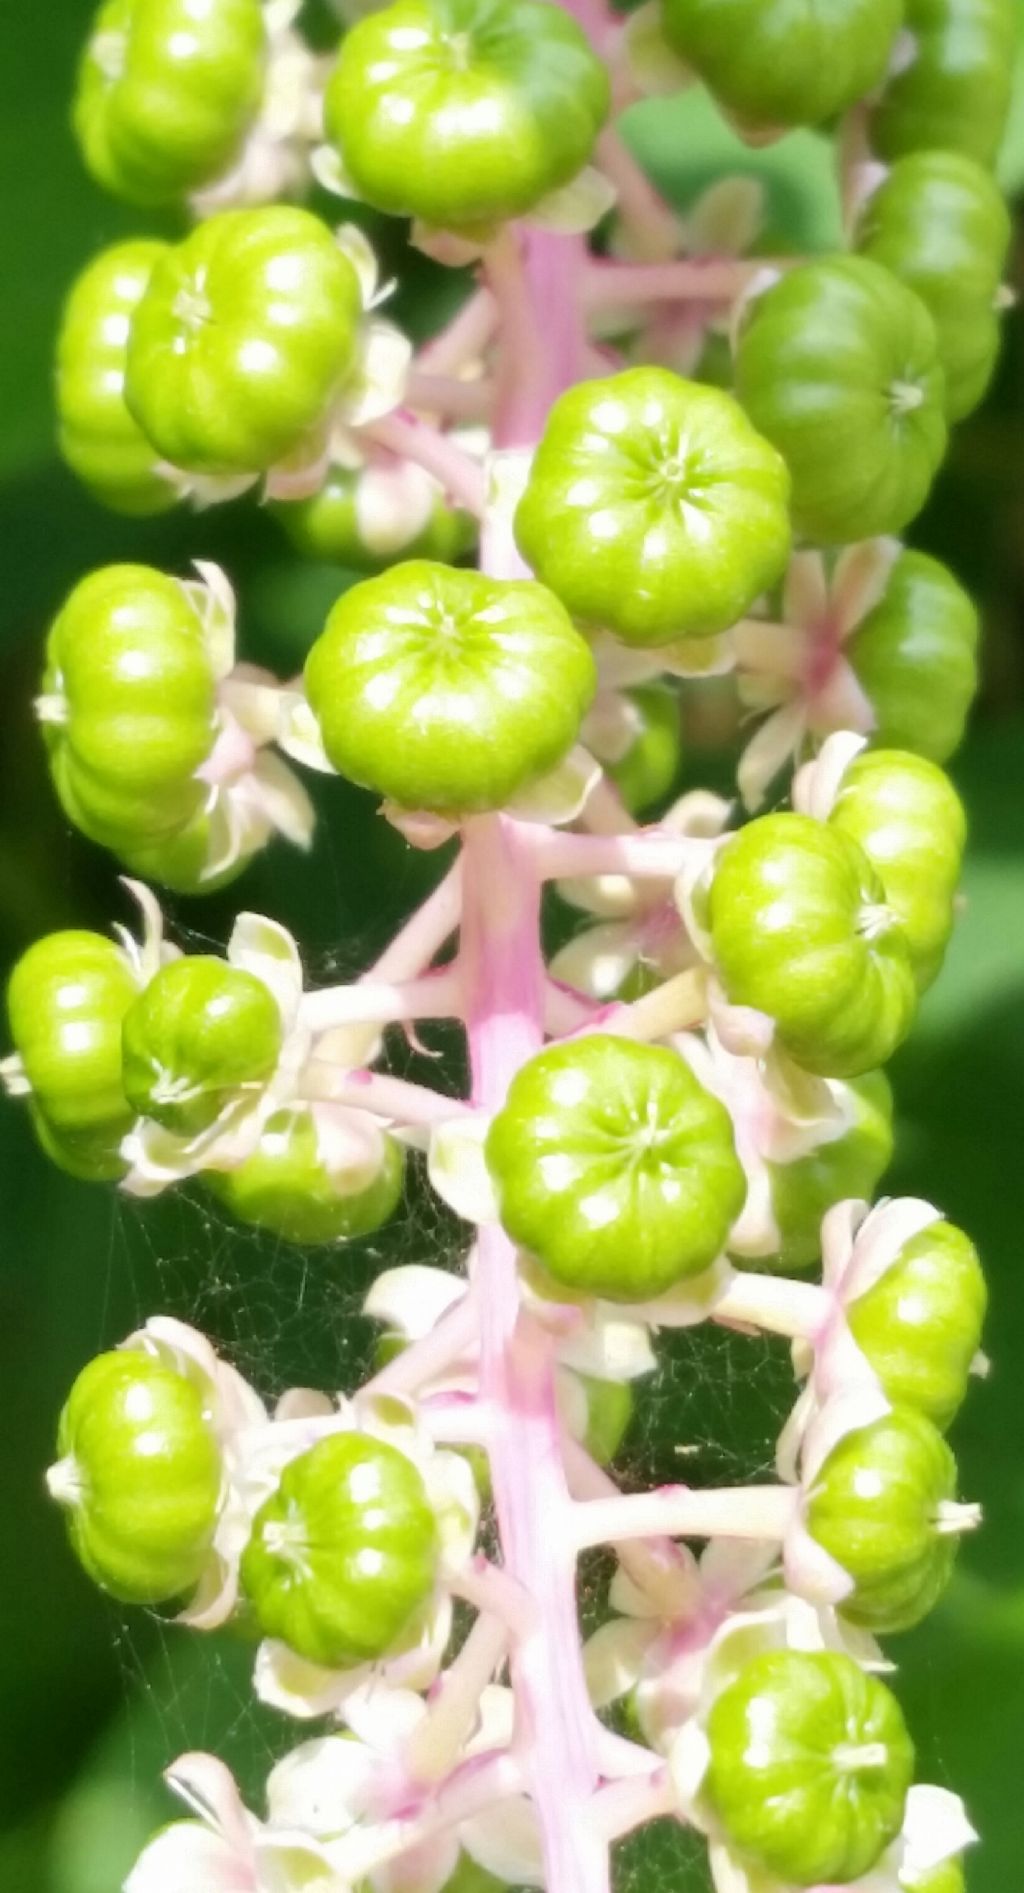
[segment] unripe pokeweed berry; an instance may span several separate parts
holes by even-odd
[[[88,169],[98,182],[117,196],[142,206],[173,202],[228,169],[261,100],[266,54],[266,33],[261,0],[207,0],[201,8],[187,0],[106,0],[96,15],[80,67],[74,111],[75,130]]]
[[[378,573],[401,559],[425,559],[454,564],[470,550],[475,538],[475,525],[470,515],[447,504],[440,493],[426,525],[403,537],[399,531],[389,536],[386,545],[381,534],[371,546],[366,536],[357,501],[360,473],[346,468],[332,467],[320,491],[303,500],[276,503],[272,509],[296,550],[309,558],[339,565],[360,573]]]
[[[286,1466],[277,1490],[257,1513],[241,1566],[242,1581],[264,1634],[278,1638],[307,1660],[328,1667],[344,1667],[379,1658],[391,1648],[432,1592],[438,1560],[438,1530],[421,1475],[413,1463],[391,1444],[349,1433],[329,1436]]]
[[[909,1030],[917,1002],[908,944],[894,915],[887,910],[883,885],[859,844],[841,831],[796,813],[763,816],[740,831],[719,854],[706,903],[717,969],[731,1003],[757,1008],[775,1020],[780,1044],[806,1069],[831,1077],[856,1077],[885,1063]]]
[[[123,1602],[154,1605],[185,1596],[199,1579],[213,1539],[220,1504],[222,1473],[220,1450],[197,1383],[139,1351],[128,1349],[98,1355],[77,1377],[61,1417],[58,1438],[59,1460],[47,1477],[52,1495],[67,1508],[71,1542],[85,1570],[101,1587]]]
[[[846,1654],[772,1651],[753,1658],[715,1700],[707,1724],[711,1760],[706,1780],[706,1794],[729,1840],[746,1861],[796,1886],[853,1882],[869,1872],[900,1831],[914,1764],[913,1748],[899,1706],[889,1690]]]
[[[948,1427],[966,1396],[972,1365],[979,1350],[988,1294],[976,1249],[962,1230],[945,1221],[933,1223],[905,1243],[884,1274],[846,1309],[847,1326],[877,1377],[887,1398],[895,1405],[916,1409],[942,1431]]]
[[[279,205],[213,215],[159,260],[133,318],[128,348],[126,398],[131,412],[161,455],[175,467],[214,476],[263,471],[295,449],[324,419],[355,361],[362,305],[358,275],[328,229],[306,210]]]
[[[488,1135],[485,1156],[497,1189],[502,1223],[511,1236],[535,1256],[554,1280],[586,1293],[620,1301],[643,1301],[706,1269],[724,1249],[729,1228],[742,1208],[747,1186],[734,1147],[731,1120],[721,1103],[704,1090],[678,1052],[603,1034],[590,1035],[540,1052],[518,1072]]]
[[[540,584],[499,580],[429,562],[411,561],[352,588],[337,601],[305,665],[305,687],[330,760],[346,777],[408,808],[460,813],[501,807],[518,789],[559,762],[573,743],[595,687],[593,655],[556,598]]]
[[[884,266],[919,295],[933,317],[945,380],[946,414],[952,422],[963,418],[979,403],[989,384],[999,348],[997,298],[1011,233],[1011,216],[995,180],[973,158],[945,150],[910,154],[898,160],[866,205],[855,230],[855,249]]]
[[[339,1243],[369,1234],[389,1219],[401,1199],[404,1169],[403,1149],[393,1138],[381,1134],[376,1169],[366,1160],[346,1166],[332,1164],[329,1144],[319,1136],[316,1114],[306,1107],[288,1107],[268,1117],[256,1151],[233,1171],[205,1173],[206,1186],[238,1219],[304,1246]]]
[[[902,15],[898,0],[775,0],[661,0],[665,35],[684,60],[701,74],[722,104],[743,124],[754,128],[820,124],[875,89],[881,79]]]
[[[949,1581],[958,1543],[955,1523],[956,1461],[941,1434],[920,1412],[898,1407],[882,1419],[846,1434],[829,1454],[817,1474],[806,1500],[807,1531],[853,1579],[854,1590],[838,1607],[849,1620],[882,1635],[912,1628],[934,1607]]]
[[[905,0],[904,26],[913,43],[914,56],[891,75],[872,109],[869,128],[872,147],[882,159],[891,160],[911,151],[944,149],[962,152],[985,164],[993,164],[1001,142],[1009,109],[1018,23],[1015,0]]]
[[[819,1260],[821,1252],[821,1225],[824,1215],[837,1201],[871,1198],[893,1155],[892,1092],[883,1072],[870,1072],[843,1088],[851,1120],[847,1129],[789,1163],[769,1163],[772,1211],[781,1237],[779,1251],[768,1263],[761,1257],[759,1266],[786,1270],[807,1268]]]
[[[900,923],[919,988],[925,989],[938,974],[953,924],[954,905],[966,836],[966,821],[962,805],[948,778],[938,766],[909,752],[870,750],[863,752],[847,767],[829,822],[857,842],[872,863],[885,889],[885,901]]]
[[[624,757],[605,766],[628,810],[635,815],[662,800],[670,791],[679,773],[682,751],[679,698],[674,690],[656,684],[632,689],[626,695],[639,724],[632,742]]]
[[[784,455],[792,476],[792,509],[795,530],[820,544],[845,543],[900,530],[920,512],[946,448],[944,385],[934,324],[921,299],[883,267],[864,257],[835,255],[798,266],[749,304],[741,329],[736,356],[737,391],[754,424]]]
[[[481,229],[528,211],[550,192],[567,183],[586,164],[609,107],[608,72],[577,23],[559,7],[542,0],[401,0],[357,23],[344,39],[325,99],[326,129],[361,194],[379,210],[449,229]]]
[[[157,471],[158,455],[129,412],[124,399],[124,379],[130,321],[157,262],[168,246],[156,240],[133,240],[114,245],[97,256],[75,282],[64,306],[57,348],[56,389],[60,450],[64,461],[97,498],[116,512],[137,516],[156,514],[174,505],[178,496],[173,485]]]
[[[843,650],[869,699],[878,722],[872,740],[881,747],[909,749],[941,765],[953,754],[962,739],[966,716],[977,687],[978,614],[972,600],[944,565],[920,551],[906,549],[895,561],[882,597],[856,627]]]
[[[113,1180],[125,1174],[118,1147],[135,1119],[122,1082],[121,1034],[123,1018],[138,995],[138,982],[124,952],[109,939],[83,930],[52,933],[35,942],[17,961],[8,984],[7,1005],[12,1037],[31,1089],[33,1110],[42,1143],[61,1167],[86,1180]]]
[[[753,428],[737,402],[727,393],[684,380],[663,368],[641,367],[572,387],[553,406],[514,520],[517,543],[536,573],[578,619],[608,629],[629,645],[657,645],[679,637],[719,633],[737,621],[761,591],[777,582],[789,554],[788,475],[779,453]]]
[[[165,964],[153,977],[125,1017],[123,1028],[124,1086],[136,1111],[185,1136],[203,1131],[239,1094],[264,1083],[274,1073],[283,1037],[280,1012],[270,989],[256,976],[212,956],[194,955]]]

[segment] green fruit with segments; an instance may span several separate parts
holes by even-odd
[[[368,573],[383,571],[400,559],[425,559],[455,564],[474,544],[477,530],[470,515],[447,505],[440,494],[426,525],[405,533],[400,518],[369,531],[360,507],[360,473],[344,468],[333,467],[319,492],[303,500],[278,503],[272,508],[295,548],[306,557]]]
[[[176,467],[200,474],[232,476],[263,471],[298,448],[323,421],[356,361],[362,305],[358,274],[325,225],[305,210],[279,205],[213,215],[159,260],[131,323],[125,395],[132,414],[163,457]]]
[[[138,1112],[187,1137],[206,1129],[239,1096],[258,1088],[272,1076],[280,1053],[283,1034],[280,1012],[270,989],[256,976],[212,956],[194,955],[166,964],[155,975],[125,1017],[123,1029],[124,1090]]]
[[[680,700],[676,692],[659,685],[649,685],[627,691],[626,696],[639,726],[625,756],[605,766],[628,810],[636,814],[663,800],[674,786],[681,765],[682,751]]]
[[[125,1174],[118,1148],[135,1120],[122,1083],[121,1023],[138,994],[138,981],[124,952],[109,939],[86,931],[51,933],[34,943],[16,963],[7,988],[7,1008],[12,1037],[31,1089],[33,1113],[41,1142],[60,1167],[89,1180],[113,1180]]]
[[[334,1160],[329,1136],[320,1133],[316,1114],[307,1108],[292,1106],[272,1114],[264,1125],[257,1151],[231,1172],[207,1172],[204,1179],[209,1190],[240,1220],[303,1246],[341,1243],[373,1232],[389,1219],[401,1199],[404,1170],[403,1151],[393,1138],[382,1136],[376,1168],[365,1159]]]
[[[976,1249],[962,1230],[945,1221],[937,1221],[906,1242],[879,1280],[846,1308],[846,1320],[851,1333],[877,1376],[886,1396],[895,1405],[916,1410],[942,1432],[951,1424],[967,1393],[972,1365],[979,1350],[987,1303],[987,1289]]]
[[[67,1510],[71,1543],[81,1563],[94,1582],[123,1602],[154,1605],[182,1597],[195,1586],[207,1561],[217,1522],[223,1478],[220,1449],[198,1384],[137,1350],[126,1349],[98,1355],[77,1377],[61,1417],[58,1438],[59,1461],[47,1477],[51,1493]]]
[[[755,427],[779,449],[791,469],[793,525],[802,536],[822,544],[845,543],[901,530],[920,512],[946,448],[945,387],[934,324],[921,299],[879,264],[861,256],[833,256],[796,267],[749,305],[741,328],[736,357],[737,391]]]
[[[871,703],[878,723],[871,739],[876,746],[911,750],[941,765],[959,747],[968,711],[977,687],[978,614],[971,598],[942,563],[917,550],[904,550],[895,561],[881,599],[857,625],[843,650]]]
[[[747,1863],[779,1877],[788,1885],[846,1884],[869,1872],[900,1832],[914,1765],[914,1751],[897,1701],[886,1687],[845,1654],[775,1651],[753,1658],[715,1701],[707,1725],[711,1759],[705,1785],[707,1797],[729,1841]]]
[[[586,164],[609,107],[609,76],[582,29],[561,7],[538,0],[401,0],[357,23],[345,37],[325,98],[326,128],[360,194],[379,210],[449,229],[483,229],[523,213],[575,176]]]
[[[867,749],[847,767],[829,822],[858,843],[873,865],[885,890],[885,901],[898,920],[908,948],[918,987],[925,990],[939,972],[954,920],[954,905],[966,838],[966,820],[961,802],[947,776],[932,762],[907,752]]]
[[[870,139],[876,153],[889,162],[911,151],[944,149],[960,151],[990,166],[998,153],[1009,111],[1018,25],[1016,0],[905,0],[904,28],[913,53],[888,80],[870,115]]]
[[[134,516],[157,514],[175,505],[178,496],[173,485],[157,471],[158,456],[128,410],[123,394],[129,325],[156,263],[168,247],[159,241],[141,239],[118,244],[102,252],[77,278],[64,307],[57,347],[56,392],[60,451],[65,462],[96,498],[116,512]]]
[[[821,1222],[836,1202],[852,1199],[872,1200],[879,1181],[891,1161],[894,1146],[891,1089],[883,1072],[871,1072],[843,1087],[851,1121],[847,1129],[790,1163],[768,1163],[772,1209],[781,1240],[777,1254],[769,1260],[761,1258],[758,1266],[784,1270],[810,1268],[821,1256]]]
[[[555,1280],[580,1291],[618,1301],[643,1301],[706,1269],[724,1249],[729,1229],[742,1208],[747,1186],[735,1152],[731,1120],[720,1102],[703,1089],[679,1053],[603,1034],[592,1034],[541,1052],[518,1072],[488,1135],[485,1155],[497,1189],[502,1223],[514,1240],[533,1253]]]
[[[717,970],[731,1003],[756,1008],[775,1020],[780,1043],[802,1067],[829,1077],[854,1078],[885,1063],[910,1029],[916,1005],[915,983],[907,940],[887,904],[881,880],[859,844],[843,832],[799,814],[781,813],[759,818],[740,831],[719,854],[707,899],[707,914]]]
[[[579,620],[610,630],[627,644],[644,646],[721,632],[741,618],[756,596],[779,579],[789,554],[788,475],[778,452],[753,428],[732,395],[682,379],[663,368],[643,367],[575,386],[560,397],[549,416],[515,520],[516,542],[534,570]]]
[[[266,30],[259,0],[125,0],[109,0],[97,11],[79,69],[73,124],[85,163],[94,178],[115,195],[142,206],[171,203],[228,170],[258,109],[263,88],[266,57]]]
[[[881,80],[901,19],[900,0],[662,0],[662,26],[671,45],[705,80],[717,98],[744,126],[769,128],[820,124],[875,89]]]
[[[1011,234],[1011,215],[991,174],[973,159],[954,151],[912,153],[898,160],[867,203],[855,229],[856,250],[884,266],[920,296],[935,322],[939,357],[944,372],[947,417],[956,422],[974,409],[988,388],[998,352],[1000,329],[997,300]]]
[[[572,746],[593,693],[596,674],[591,652],[557,599],[540,584],[499,580],[429,562],[411,561],[352,588],[337,601],[305,665],[306,690],[330,760],[342,774],[405,807],[453,814],[500,808],[518,789],[555,766]]]
[[[330,1435],[286,1466],[278,1488],[257,1514],[241,1566],[242,1582],[265,1635],[278,1638],[306,1660],[328,1667],[349,1667],[386,1655],[433,1590],[439,1553],[437,1525],[421,1475],[412,1462],[390,1444],[351,1433]]]

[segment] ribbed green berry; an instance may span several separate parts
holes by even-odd
[[[753,1658],[714,1702],[707,1726],[711,1757],[706,1783],[707,1796],[730,1842],[746,1861],[795,1886],[846,1884],[869,1872],[900,1831],[914,1764],[914,1751],[897,1701],[888,1689],[846,1654],[773,1651]]]
[[[718,857],[706,905],[716,965],[730,1002],[756,1008],[775,1020],[780,1043],[804,1068],[831,1077],[856,1077],[885,1063],[909,1030],[917,998],[908,945],[894,915],[888,909],[881,880],[859,844],[839,830],[798,814],[782,813],[758,818],[731,839]]]
[[[196,1382],[140,1352],[130,1349],[100,1354],[78,1375],[61,1416],[58,1438],[59,1461],[48,1476],[51,1493],[67,1510],[72,1546],[90,1578],[122,1602],[155,1605],[181,1597],[194,1587],[206,1562],[216,1526],[222,1486],[221,1455],[202,1392]]]
[[[778,452],[754,429],[732,396],[651,366],[576,385],[553,406],[514,520],[517,543],[539,578],[553,590],[577,619],[609,630],[630,645],[657,645],[679,637],[718,633],[738,621],[758,594],[778,580],[789,553],[788,476]]]
[[[835,256],[809,262],[791,271],[749,305],[740,333],[736,361],[737,391],[754,425],[781,451],[791,469],[793,524],[802,535],[821,544],[845,543],[900,530],[920,512],[946,448],[944,385],[934,324],[921,299],[880,265],[859,256]]]
[[[600,1465],[608,1465],[616,1458],[633,1415],[634,1401],[630,1383],[580,1374],[578,1378],[587,1402],[587,1423],[582,1443],[589,1454]]]
[[[305,665],[305,687],[330,760],[342,774],[406,807],[454,814],[501,807],[515,791],[554,766],[572,746],[594,689],[596,671],[591,653],[557,599],[540,584],[499,580],[429,562],[411,561],[352,588],[339,599]]]
[[[970,597],[944,565],[918,550],[904,550],[894,563],[882,598],[858,624],[843,650],[871,703],[878,724],[871,740],[878,746],[911,750],[941,765],[954,753],[962,739],[966,717],[977,687],[978,613]]]
[[[801,0],[661,0],[664,29],[671,46],[706,80],[720,102],[746,126],[767,128],[819,124],[874,90],[881,79],[902,17],[899,0]]]
[[[894,1405],[916,1409],[943,1432],[955,1416],[967,1392],[971,1368],[979,1348],[987,1304],[987,1289],[976,1249],[962,1230],[946,1221],[937,1221],[906,1242],[881,1277],[846,1308],[847,1325],[879,1380],[885,1395]]]
[[[847,767],[829,822],[858,843],[871,862],[884,888],[885,902],[898,920],[908,948],[917,984],[923,991],[939,972],[954,920],[954,905],[966,837],[966,820],[961,802],[948,778],[938,766],[908,752],[867,749]]]
[[[325,98],[326,127],[361,195],[380,210],[450,229],[483,228],[527,212],[549,193],[568,182],[587,162],[609,106],[608,74],[579,25],[561,8],[541,0],[400,0],[356,24],[345,38]]]
[[[85,162],[94,178],[117,196],[142,206],[172,202],[227,171],[256,112],[263,89],[267,36],[259,0],[122,0],[106,0],[96,14],[79,71],[73,122]]]
[[[855,249],[883,265],[919,295],[933,317],[945,382],[946,412],[951,422],[961,419],[979,403],[990,383],[999,347],[1000,327],[996,301],[1011,236],[1011,215],[991,174],[969,156],[944,150],[909,154],[898,161],[867,203],[855,231]]]
[[[125,1016],[122,1035],[125,1091],[137,1111],[180,1134],[191,1135],[204,1130],[239,1093],[259,1087],[273,1074],[283,1038],[280,1010],[270,990],[256,975],[230,966],[214,956],[192,955],[162,966]]]
[[[986,164],[993,164],[1001,143],[1009,109],[1018,23],[1016,0],[905,0],[904,27],[912,43],[914,56],[890,77],[874,106],[870,122],[871,144],[880,157],[890,161],[912,150],[956,149]]]
[[[779,1250],[769,1263],[760,1258],[759,1266],[787,1270],[807,1268],[819,1260],[821,1253],[821,1223],[828,1210],[839,1201],[871,1198],[893,1155],[892,1092],[883,1072],[870,1072],[843,1088],[852,1120],[849,1128],[790,1163],[768,1163],[772,1209],[781,1239]]]
[[[78,277],[65,303],[57,345],[56,392],[60,451],[65,462],[98,499],[118,513],[141,516],[162,512],[175,504],[177,495],[172,484],[157,472],[158,455],[131,415],[124,400],[124,380],[130,322],[156,264],[168,246],[156,240],[123,241],[102,252]]]
[[[51,1157],[72,1174],[87,1180],[113,1180],[125,1173],[118,1147],[135,1120],[122,1083],[121,1031],[123,1018],[137,997],[139,984],[124,952],[110,940],[88,931],[51,933],[34,943],[16,963],[7,988],[7,1007],[12,1037],[32,1093],[33,1113],[40,1138]]]
[[[304,1246],[339,1243],[371,1233],[389,1219],[401,1198],[404,1169],[403,1149],[390,1136],[381,1140],[380,1162],[376,1174],[369,1173],[366,1163],[346,1167],[332,1164],[329,1141],[319,1137],[316,1116],[310,1109],[293,1105],[271,1115],[264,1126],[257,1150],[233,1171],[204,1173],[207,1188],[240,1220]]]
[[[330,1435],[286,1466],[278,1488],[257,1514],[241,1566],[242,1581],[264,1634],[279,1639],[307,1660],[328,1667],[346,1667],[384,1656],[432,1592],[438,1560],[438,1531],[421,1475],[413,1463],[392,1445],[351,1433]]]
[[[368,543],[357,506],[360,473],[333,466],[319,492],[303,500],[276,503],[272,508],[294,547],[306,557],[368,573],[383,571],[399,559],[427,559],[453,564],[468,552],[476,538],[475,525],[470,515],[447,505],[440,494],[426,526],[402,538],[399,524],[385,546],[382,542]]]
[[[549,1047],[519,1070],[487,1137],[486,1158],[497,1189],[502,1223],[515,1241],[534,1254],[555,1280],[587,1293],[621,1301],[641,1301],[662,1293],[681,1279],[701,1273],[723,1251],[730,1226],[742,1208],[747,1185],[734,1148],[731,1120],[721,1103],[704,1090],[678,1052],[604,1034]]]
[[[853,1622],[882,1635],[912,1628],[934,1607],[950,1578],[958,1540],[943,1510],[955,1501],[957,1470],[953,1455],[939,1431],[918,1411],[898,1407],[882,1419],[846,1434],[830,1453],[817,1474],[807,1498],[806,1521],[809,1533],[851,1577],[855,1588],[839,1608]]]
[[[662,800],[670,791],[678,776],[682,754],[679,697],[674,690],[656,684],[636,688],[625,693],[640,724],[627,753],[617,761],[606,765],[607,772],[615,783],[627,809],[635,815]]]
[[[306,210],[278,205],[213,215],[159,260],[130,326],[125,393],[132,414],[163,457],[174,466],[201,474],[233,475],[260,472],[290,454],[323,420],[356,360],[362,295],[356,271],[324,224]]]
[[[215,744],[216,687],[214,669],[202,620],[184,587],[149,566],[115,565],[93,572],[74,588],[50,630],[43,687],[47,716],[44,726],[55,784],[66,814],[92,839],[119,850],[157,840],[177,831],[202,808],[209,790],[194,775]]]

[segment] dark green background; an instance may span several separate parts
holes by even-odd
[[[0,1118],[0,1882],[3,1893],[114,1893],[140,1842],[170,1811],[158,1770],[188,1745],[218,1746],[252,1785],[292,1733],[249,1704],[249,1651],[225,1638],[203,1641],[106,1608],[77,1574],[41,1485],[60,1401],[81,1363],[151,1311],[174,1312],[205,1325],[267,1393],[302,1379],[335,1386],[350,1380],[367,1336],[353,1310],[378,1254],[310,1258],[229,1230],[197,1200],[138,1207],[60,1176],[37,1156],[23,1113],[5,1105]],[[1024,1191],[1024,322],[1012,317],[999,382],[984,411],[962,430],[917,540],[950,561],[985,602],[985,683],[973,733],[955,768],[973,823],[964,915],[942,979],[896,1069],[900,1146],[888,1188],[931,1196],[976,1236],[990,1272],[992,1378],[976,1390],[955,1432],[966,1494],[985,1503],[986,1531],[966,1546],[949,1597],[929,1623],[894,1649],[926,1774],[962,1789],[986,1841],[970,1868],[972,1893],[1015,1893],[1024,1853],[1024,1400],[1024,1286],[1019,1282]],[[129,917],[112,863],[69,833],[54,810],[30,713],[44,625],[70,584],[91,565],[127,556],[182,569],[191,556],[220,557],[239,586],[244,654],[294,669],[340,584],[337,573],[295,568],[273,521],[252,504],[140,526],[105,516],[57,464],[51,433],[49,364],[60,296],[72,275],[100,245],[147,224],[103,200],[83,179],[66,127],[66,103],[89,9],[81,0],[34,7],[22,1],[6,7],[0,29],[0,563],[0,953],[6,962],[43,929]],[[362,796],[330,783],[319,792],[324,816],[311,864],[277,850],[228,898],[173,906],[175,925],[223,941],[234,904],[267,909],[294,926],[315,972],[342,974],[360,964],[437,868],[408,854]],[[765,1468],[788,1390],[778,1350],[714,1335],[677,1342],[630,1441],[636,1475],[671,1474],[680,1444],[695,1444],[698,1477],[733,1479]],[[822,145],[805,135],[752,158],[697,104],[671,104],[643,114],[634,133],[667,190],[684,206],[724,161],[761,172],[769,182],[774,230],[806,244],[828,243],[836,212]],[[649,1889],[703,1884],[664,1829],[630,1851],[628,1879]],[[388,1242],[391,1256],[424,1260],[451,1253],[451,1231],[413,1194]],[[428,328],[454,286],[423,268],[401,297],[404,317]],[[1004,169],[1011,188],[1024,182],[1024,129],[1015,129]]]

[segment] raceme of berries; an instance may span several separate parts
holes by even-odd
[[[68,820],[129,868],[143,935],[54,932],[28,946],[10,978],[4,1082],[58,1166],[144,1200],[192,1182],[208,1209],[306,1251],[342,1285],[363,1271],[373,1368],[350,1396],[288,1386],[268,1402],[200,1333],[163,1314],[80,1370],[65,1405],[49,1484],[83,1568],[110,1595],[252,1643],[256,1695],[293,1721],[334,1720],[275,1766],[255,1813],[214,1756],[183,1756],[167,1776],[191,1812],[143,1849],[127,1893],[405,1886],[413,1893],[608,1893],[617,1841],[655,1819],[704,1836],[715,1893],[863,1886],[864,1893],[963,1893],[962,1856],[976,1837],[955,1794],[920,1781],[878,1641],[918,1623],[939,1597],[977,1507],[960,1502],[948,1431],[984,1361],[985,1276],[969,1236],[917,1197],[876,1201],[900,1124],[886,1072],[954,929],[966,817],[947,775],[977,684],[978,614],[954,572],[896,538],[924,507],[954,424],[979,400],[995,364],[1009,221],[992,175],[1012,69],[1013,0],[663,0],[626,24],[600,0],[342,0],[338,52],[307,46],[288,0],[107,0],[84,51],[73,117],[91,174],[141,210],[135,236],[101,252],[71,288],[59,336],[55,403],[62,456],[96,499],[126,517],[260,492],[283,547],[339,573],[300,677],[280,680],[248,663],[227,576],[204,561],[186,578],[125,562],[84,575],[53,616],[36,706],[56,795]],[[272,917],[241,911],[224,950],[186,951],[146,884],[193,896],[226,885],[276,836],[307,847],[316,816],[298,770],[340,775],[373,795],[406,847],[439,852],[436,885],[359,978],[310,984],[294,937]],[[615,1463],[645,1412],[663,1329],[707,1323],[790,1342],[795,1392],[766,1481],[622,1492]],[[623,144],[618,119],[640,91],[675,92],[700,84],[751,144],[809,125],[836,142],[847,247],[747,257],[753,193],[722,158],[705,201],[681,218]],[[452,286],[447,321],[396,326],[365,223],[328,224],[323,189],[400,219]],[[678,781],[705,692],[760,716],[730,799]],[[389,1053],[427,1020],[464,1034],[467,1081],[398,1075]],[[409,1189],[438,1197],[418,1259],[378,1269],[375,1239]],[[611,1575],[599,1627],[581,1640],[577,1560],[603,1546]],[[173,241],[146,231],[144,210],[169,204],[190,221]]]

